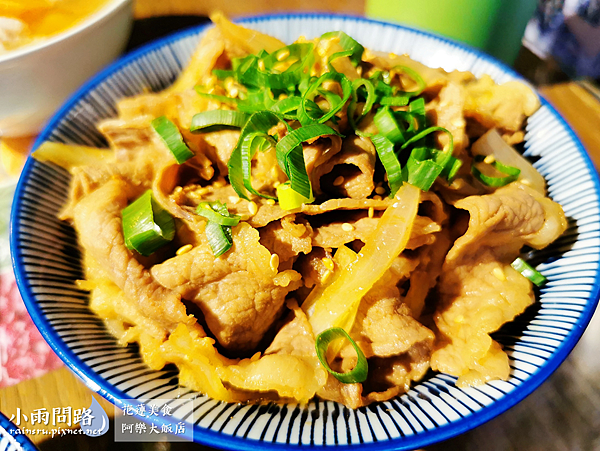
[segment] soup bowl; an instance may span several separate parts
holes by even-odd
[[[132,0],[107,0],[99,10],[67,30],[56,35],[8,52],[0,54],[0,136],[10,137],[31,135],[39,132],[46,121],[67,98],[89,78],[117,57],[123,50],[127,42],[132,22]]]

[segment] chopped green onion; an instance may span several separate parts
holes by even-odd
[[[351,127],[356,130],[358,122],[369,113],[372,109],[376,100],[375,89],[371,81],[361,78],[359,78],[352,83],[352,93],[351,100],[348,106],[347,115]],[[355,119],[354,115],[358,98],[358,88],[364,87],[366,91],[366,99],[361,114]]]
[[[155,201],[152,195],[152,190],[147,190],[143,195],[122,210],[122,221],[123,233],[125,244],[128,249],[133,250],[144,256],[148,256],[173,239],[175,234],[175,224],[172,216]]]
[[[413,80],[417,83],[418,87],[416,91],[405,92],[403,93],[412,96],[416,96],[422,93],[425,88],[426,88],[426,84],[422,77],[415,71],[405,66],[398,65],[391,70],[399,69],[410,76]]]
[[[178,164],[181,164],[196,155],[187,146],[184,142],[183,138],[176,125],[165,116],[161,116],[153,120],[151,124],[163,142],[175,158]]]
[[[342,51],[334,53],[328,58],[327,63],[327,65],[329,69],[330,72],[338,72],[332,64],[333,61],[339,58],[344,57],[351,57],[352,55],[352,51]]]
[[[381,105],[390,106],[404,106],[408,105],[409,101],[409,97],[405,96],[385,96],[381,98],[380,103]]]
[[[303,95],[302,102],[298,111],[298,119],[302,125],[307,125],[316,122],[323,123],[332,118],[336,113],[342,109],[345,104],[350,98],[352,94],[352,84],[345,75],[335,72],[326,72],[310,85]],[[314,96],[318,93],[318,90],[324,82],[329,80],[339,82],[342,88],[343,97],[337,105],[332,105],[328,112],[317,118],[310,116],[307,111],[308,101],[312,101]]]
[[[495,169],[507,176],[499,177],[489,176],[484,174],[473,164],[471,167],[472,174],[482,183],[491,187],[499,187],[504,186],[518,179],[521,170],[515,167],[506,165],[494,160],[491,164]],[[478,163],[484,161],[485,156],[481,155],[475,156],[475,162]]]
[[[190,131],[193,132],[206,131],[207,128],[218,126],[234,127],[239,128],[243,127],[248,118],[248,115],[242,112],[237,111],[217,109],[203,112],[194,115],[191,122]]]
[[[301,101],[301,97],[295,96],[290,96],[292,97],[287,97],[278,101],[273,105],[271,106],[270,110],[276,114],[282,115],[285,119],[295,119],[297,115],[297,111],[300,106]],[[294,115],[290,113],[295,112]]]
[[[479,169],[472,165],[471,167],[471,171],[474,177],[484,184],[491,187],[501,187],[506,185],[518,179],[517,177],[510,175],[505,176],[501,177],[488,176],[482,173]]]
[[[220,80],[225,80],[225,79],[230,77],[235,78],[236,75],[234,70],[227,70],[213,69],[212,73]]]
[[[243,162],[244,155],[242,155],[242,144],[245,136],[254,133],[267,133],[269,129],[281,122],[282,118],[269,111],[261,111],[251,115],[242,129],[239,140],[228,161],[228,176],[231,184],[236,193],[242,198],[249,200],[245,181],[243,165],[248,163]]]
[[[345,330],[341,328],[331,328],[323,331],[316,337],[315,344],[317,355],[324,368],[337,379],[341,382],[347,384],[364,382],[367,378],[368,374],[368,363],[364,354],[357,344],[351,338]],[[327,361],[327,351],[330,344],[337,339],[345,339],[349,341],[357,353],[357,363],[353,369],[345,373],[336,372],[332,370]]]
[[[446,151],[439,152],[446,155],[452,155],[454,149],[453,138],[452,134],[446,129],[442,127],[437,126],[433,126],[426,129],[420,132],[402,144],[401,149],[405,149],[409,145],[415,143],[426,136],[434,132],[440,131],[448,134],[450,140],[449,145],[449,149]]]
[[[374,122],[378,129],[380,134],[384,136],[394,144],[405,141],[404,131],[405,131],[404,127],[397,122],[392,111],[389,107],[385,106],[378,110],[373,119]]]
[[[394,151],[394,145],[389,139],[382,135],[376,135],[371,137],[371,139],[376,149],[378,155],[383,165],[388,177],[388,181],[390,188],[390,195],[394,196],[397,191],[402,185],[403,182],[402,169],[397,156]]]
[[[506,165],[494,159],[494,160],[491,164],[494,168],[501,172],[509,175],[516,176],[520,175],[520,169],[512,166]],[[475,155],[475,162],[480,162],[485,161],[486,156],[482,155]]]
[[[196,213],[206,218],[207,222],[205,228],[206,237],[215,257],[218,257],[228,251],[232,247],[233,239],[232,241],[231,227],[237,225],[241,219],[240,216],[231,214],[225,205],[219,201],[203,202],[197,206]]]
[[[463,164],[461,160],[453,156],[448,160],[441,174],[443,176],[450,182],[456,175],[458,171]]]
[[[196,209],[196,213],[201,216],[205,218],[209,221],[220,225],[232,227],[238,224],[241,218],[237,215],[233,215],[228,213],[225,215],[215,210],[214,202],[201,202]]]
[[[243,85],[254,87],[261,89],[267,88],[288,90],[293,89],[297,86],[301,79],[308,71],[314,59],[313,50],[315,46],[311,43],[296,43],[282,48],[270,54],[265,54],[261,56],[249,55],[243,58],[234,65],[238,79]],[[284,72],[277,72],[273,66],[284,63],[289,60],[295,61]],[[277,59],[282,52],[289,52],[287,57],[282,62]],[[259,69],[259,61],[263,62],[265,70]]]
[[[344,53],[348,52],[349,54],[344,56],[348,56],[355,67],[361,62],[362,56],[364,51],[364,47],[359,43],[351,37],[342,31],[333,31],[322,34],[320,38],[321,39],[339,38],[339,43],[343,50],[344,48]]]
[[[196,86],[195,89],[197,94],[203,97],[218,101],[223,103],[227,103],[237,105],[239,101],[239,99],[226,96],[207,93],[203,91],[201,86]]]
[[[205,233],[209,244],[215,257],[219,257],[230,249],[233,243],[231,235],[231,231],[229,227],[225,227],[213,222],[207,221],[205,228]]]
[[[544,285],[547,281],[547,278],[526,262],[522,258],[518,257],[511,264],[512,267],[537,286],[540,287]]]
[[[393,96],[395,92],[394,88],[387,83],[384,79],[386,74],[382,71],[376,71],[370,78],[370,79],[374,85],[376,94],[380,97]],[[387,73],[388,77],[389,79],[389,73]]]
[[[435,149],[421,148],[416,148],[412,150],[410,155],[403,170],[404,178],[409,183],[419,188],[424,191],[428,191],[437,178],[443,171],[444,168],[431,159],[432,152],[436,152]]]
[[[408,112],[416,119],[418,127],[416,131],[420,131],[426,128],[427,122],[425,107],[425,99],[421,97],[415,99],[410,102]]]
[[[237,104],[238,111],[250,114],[260,111],[267,110],[276,103],[271,90],[263,88],[264,89],[250,90],[245,94],[245,98]]]
[[[299,208],[304,204],[313,202],[315,198],[308,198],[303,196],[292,189],[289,182],[285,182],[285,183],[278,185],[276,189],[280,208],[284,210],[291,210]]]
[[[274,199],[277,198],[260,193],[253,188],[251,184],[251,162],[257,150],[263,151],[267,150],[262,146],[267,145],[267,148],[276,146],[275,140],[269,135],[263,132],[252,132],[244,135],[241,139],[241,148],[240,146],[242,162],[243,183],[248,192],[265,198]]]
[[[401,150],[405,149],[408,145],[413,144],[419,141],[429,134],[440,131],[448,134],[449,138],[449,144],[448,149],[443,151],[435,150],[434,161],[442,167],[442,174],[449,174],[452,170],[457,171],[460,165],[456,166],[457,164],[452,154],[454,149],[453,138],[452,134],[446,128],[435,126],[434,127],[430,127],[418,133],[405,142],[401,147]]]
[[[304,141],[323,136],[332,135],[339,135],[335,130],[328,126],[323,124],[311,124],[292,131],[285,136],[278,142],[276,147],[277,159],[281,168],[286,174],[290,180],[292,189],[307,199],[312,197],[312,192],[309,179],[306,170],[303,153],[303,149],[301,145]]]

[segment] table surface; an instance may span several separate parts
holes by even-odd
[[[546,383],[515,407],[476,429],[442,443],[427,447],[427,451],[450,450],[558,450],[600,450],[600,326],[600,314],[597,313],[573,352]],[[0,411],[12,413],[20,406],[22,412],[30,412],[43,406],[50,410],[56,407],[89,407],[92,394],[66,367],[37,378],[0,390]],[[540,87],[540,91],[564,117],[582,141],[597,168],[600,168],[600,101],[593,87],[580,83],[569,82]],[[184,450],[210,449],[199,445],[187,444],[114,444],[109,433],[103,437],[90,439],[86,436],[68,436],[60,439],[46,440],[39,436],[31,437],[42,450]],[[217,1],[191,2],[187,0],[175,0],[159,3],[142,0],[135,5],[137,18],[161,14],[207,14]],[[180,18],[179,22],[169,21],[161,27],[155,27],[158,22],[138,21],[130,44],[135,47],[145,39],[140,36],[150,28],[161,33],[168,33],[175,27],[196,23],[200,18]],[[231,15],[260,11],[282,10],[282,3],[269,0],[257,1],[254,11],[246,11],[245,7],[221,8]],[[345,1],[337,0],[328,4],[331,10],[341,10],[357,14],[362,13],[363,2],[358,0]],[[304,3],[304,10],[324,9],[315,6],[321,2],[311,1]],[[113,409],[111,404],[95,395],[110,416]],[[241,4],[247,2],[229,2],[228,5]]]

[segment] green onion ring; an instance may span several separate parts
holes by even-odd
[[[345,330],[341,328],[330,328],[322,332],[316,337],[315,346],[318,358],[325,369],[337,379],[341,382],[346,384],[361,383],[367,379],[368,373],[368,362],[363,352]],[[326,354],[330,343],[339,338],[344,338],[350,342],[357,354],[357,363],[353,369],[345,373],[336,372],[331,369],[327,361]]]

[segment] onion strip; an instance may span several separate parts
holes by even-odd
[[[395,197],[395,202],[387,208],[380,220],[376,229],[367,241],[353,264],[341,269],[339,275],[323,292],[314,305],[314,311],[307,313],[308,307],[302,306],[307,315],[315,336],[327,329],[334,327],[340,327],[349,332],[354,322],[358,305],[363,297],[391,266],[394,260],[405,248],[410,236],[418,208],[420,196],[420,189],[405,183],[398,191]]]

